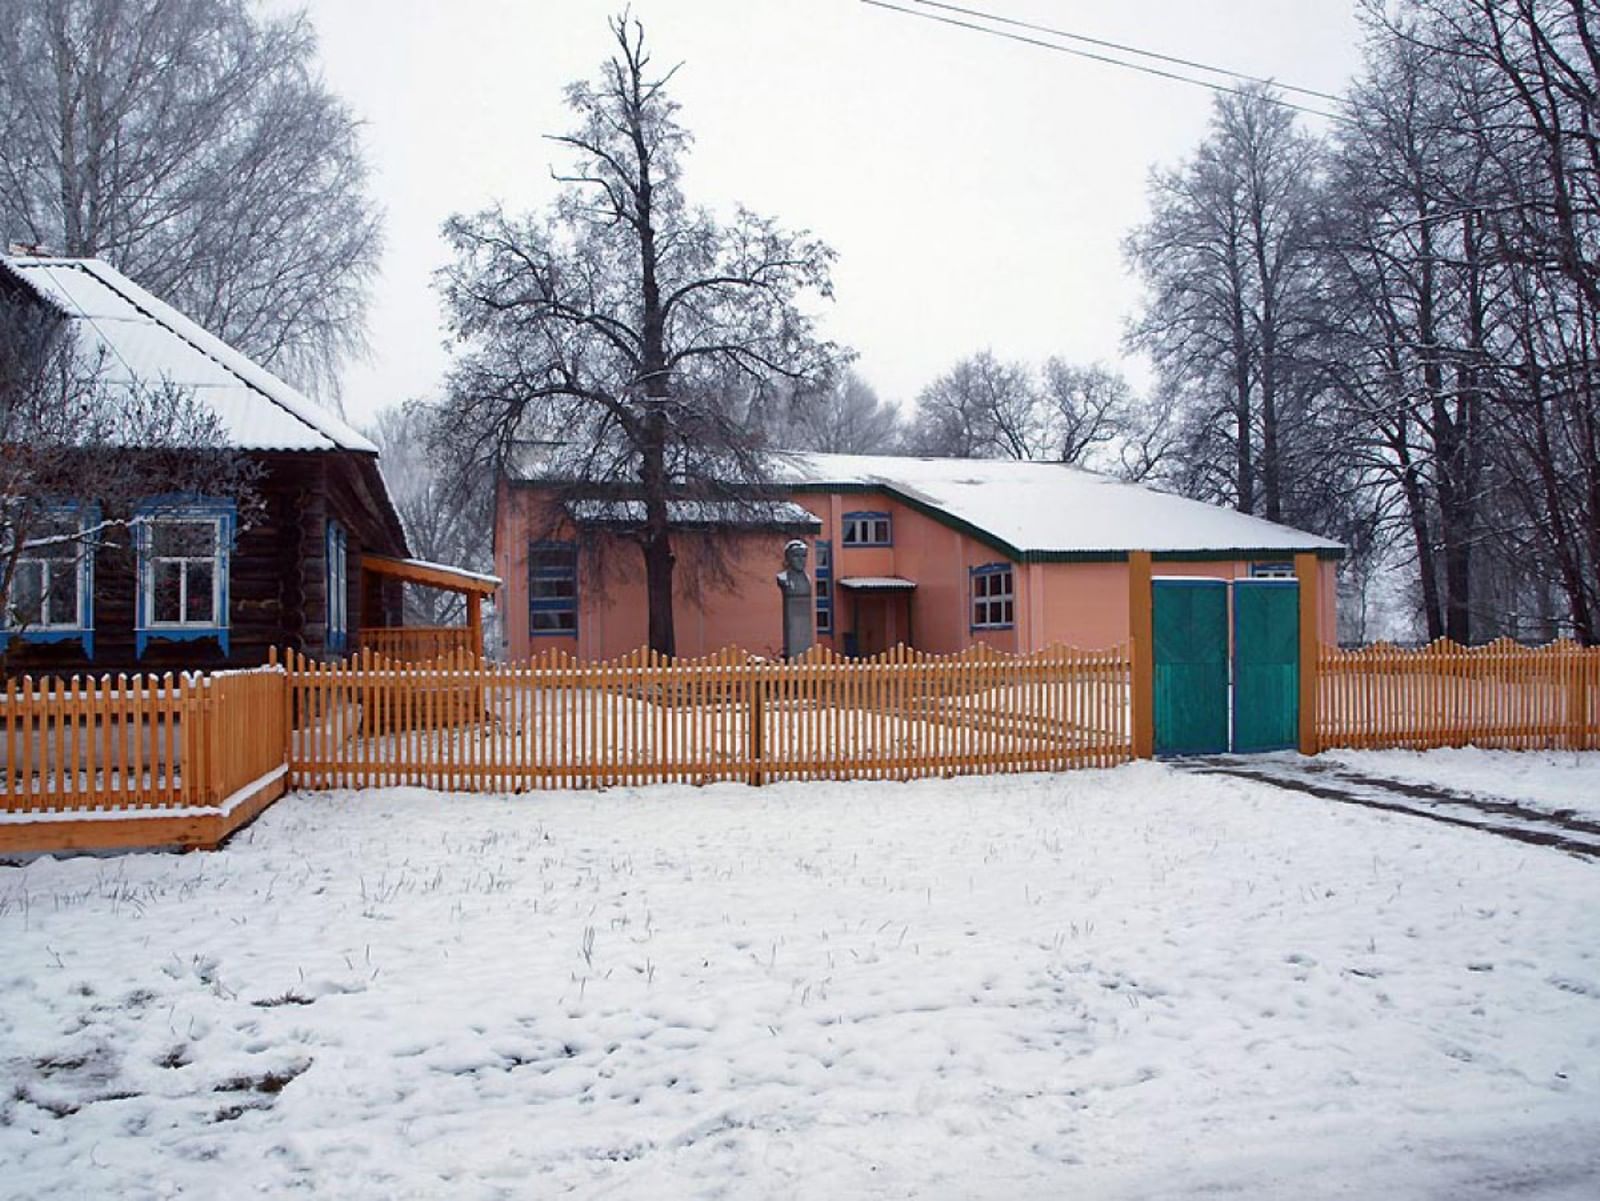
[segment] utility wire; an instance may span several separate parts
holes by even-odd
[[[1207,63],[1187,59],[1006,16],[996,13],[933,0],[913,0],[924,7],[944,10],[1002,25],[1024,29],[1062,39],[1098,47],[1170,64],[1199,70],[1339,104],[1345,103],[1345,98],[1334,94],[1215,66]]]
[[[1214,92],[1242,97],[1250,96],[1289,110],[1332,121],[1345,121],[1349,118],[1292,102],[1269,93],[1251,93],[1243,89],[1117,58],[958,18],[906,7],[883,0],[859,0],[864,4],[900,14],[940,23],[1143,73],[1157,77],[1201,87]],[[1221,73],[1219,68],[1206,68]]]

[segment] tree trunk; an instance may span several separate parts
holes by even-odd
[[[1251,369],[1246,319],[1242,293],[1242,282],[1236,265],[1231,272],[1231,332],[1234,385],[1234,418],[1237,438],[1235,460],[1236,507],[1238,511],[1249,514],[1254,512],[1254,467],[1252,449]],[[1230,247],[1230,262],[1237,264],[1237,244]]]
[[[648,614],[648,642],[651,649],[663,655],[676,655],[673,598],[673,576],[675,560],[671,545],[669,514],[667,503],[668,484],[664,460],[664,416],[658,406],[645,417],[646,439],[643,476],[645,488],[646,525],[643,547],[646,575]]]

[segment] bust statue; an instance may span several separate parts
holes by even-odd
[[[794,538],[784,547],[784,569],[776,578],[782,596],[783,612],[783,654],[787,659],[803,653],[813,645],[814,635],[813,588],[805,569],[808,550],[804,541]]]

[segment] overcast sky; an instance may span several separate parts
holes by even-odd
[[[684,63],[673,88],[696,142],[684,178],[689,199],[724,209],[736,202],[822,236],[838,253],[834,303],[822,307],[826,332],[860,352],[858,368],[887,398],[903,403],[959,357],[986,346],[1005,356],[1122,363],[1140,380],[1141,366],[1125,360],[1119,343],[1139,295],[1121,260],[1121,238],[1142,217],[1149,169],[1181,160],[1204,134],[1211,97],[1200,89],[868,7],[854,0],[635,0],[659,66]],[[345,371],[345,411],[360,424],[385,405],[438,393],[448,356],[431,276],[446,257],[438,228],[449,214],[502,202],[514,210],[542,209],[554,196],[549,168],[563,159],[544,135],[569,128],[560,89],[573,78],[592,77],[609,50],[605,18],[618,5],[579,0],[310,0],[327,80],[366,122],[374,188],[387,214],[387,247],[370,317],[371,359]],[[1338,91],[1359,60],[1351,0],[968,0],[968,5],[1324,90]]]

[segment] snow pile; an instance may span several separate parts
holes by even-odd
[[[1114,771],[908,784],[677,787],[505,799],[391,791],[289,797],[217,855],[84,858],[0,868],[0,1196],[34,1198],[295,1195],[351,1197],[1029,1197],[1593,1195],[1600,1172],[1600,865],[1471,831],[1320,802],[1260,785],[1140,764]]]

